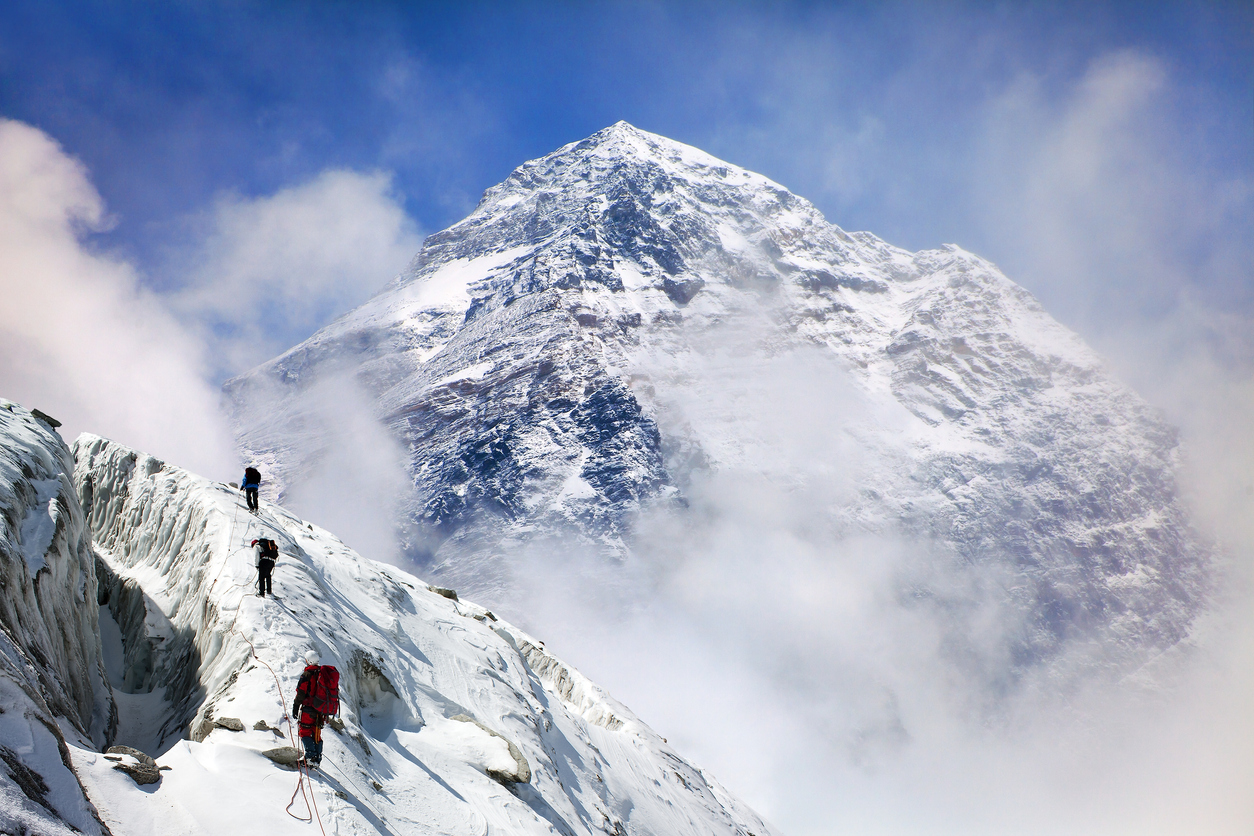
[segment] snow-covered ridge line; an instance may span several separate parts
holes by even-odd
[[[123,722],[119,735],[146,733],[160,764],[172,767],[152,797],[179,811],[155,816],[95,761],[83,764],[102,796],[105,818],[127,833],[161,833],[192,820],[198,833],[285,832],[297,825],[276,802],[275,768],[260,752],[284,742],[286,709],[306,651],[312,648],[341,670],[342,731],[327,734],[325,785],[314,782],[318,808],[344,834],[395,832],[559,834],[770,834],[769,826],[677,755],[642,722],[519,630],[470,602],[450,600],[400,569],[363,559],[330,534],[267,502],[256,517],[245,512],[241,494],[99,437],[82,436],[76,444],[76,480],[114,583],[137,591],[147,616],[118,618],[128,659],[149,659],[148,675],[127,680],[171,701],[165,721],[143,728]],[[275,538],[282,556],[275,570],[275,598],[254,595],[250,540],[260,535]],[[247,814],[207,802],[209,797],[239,798]],[[123,704],[151,696],[118,692]]]
[[[613,731],[622,728],[624,723],[616,714],[627,714],[621,706],[616,709],[611,707],[606,695],[586,678],[560,661],[532,642],[524,639],[515,639],[520,651],[538,677],[581,715],[590,722]]]

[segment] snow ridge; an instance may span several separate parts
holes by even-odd
[[[341,670],[342,730],[328,731],[323,771],[311,781],[316,804],[328,832],[478,834],[770,834],[770,827],[683,760],[649,728],[572,669],[545,653],[536,641],[481,607],[439,594],[405,571],[361,558],[332,535],[266,501],[256,517],[247,512],[240,493],[99,437],[84,435],[75,443],[75,479],[111,578],[108,590],[132,590],[101,608],[118,621],[129,665],[143,663],[144,677],[133,677],[120,702],[162,693],[166,722],[141,727],[123,722],[118,739],[148,746],[166,771],[156,790],[144,793],[90,752],[78,752],[77,759],[106,821],[124,833],[308,832],[283,810],[297,776],[272,764],[261,752],[289,742],[286,710],[308,648]],[[274,598],[257,597],[249,542],[261,535],[277,540],[281,556],[274,573]],[[555,670],[571,687],[555,687]]]

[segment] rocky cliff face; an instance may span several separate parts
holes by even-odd
[[[777,416],[782,427],[803,420],[808,434],[847,439],[862,463],[847,470],[852,487],[825,515],[833,537],[886,531],[926,541],[959,565],[993,567],[1004,579],[1006,602],[1023,616],[1013,664],[1034,664],[1081,636],[1128,652],[1170,646],[1186,633],[1204,592],[1206,552],[1195,540],[1175,492],[1176,437],[1142,400],[1111,377],[1091,350],[993,265],[956,247],[909,253],[866,233],[846,233],[778,184],[693,149],[620,123],[517,169],[463,221],[430,237],[407,271],[370,300],[287,353],[227,384],[245,454],[265,463],[282,491],[300,483],[327,453],[326,404],[311,396],[320,380],[347,373],[370,393],[374,411],[406,448],[412,488],[402,499],[406,554],[436,580],[457,584],[491,600],[508,598],[517,545],[545,537],[573,537],[602,557],[629,554],[639,516],[663,506],[682,514],[686,489],[703,474],[747,467],[783,483],[805,479],[787,464],[802,456],[764,420],[747,424],[736,386],[771,375],[797,357],[826,370],[814,385],[847,384],[859,408]]]
[[[97,621],[95,568],[90,535],[73,483],[71,454],[49,423],[10,401],[0,399],[0,509],[3,513],[0,534],[0,762],[0,832],[99,833],[103,831],[74,771],[67,743],[96,747],[110,743],[116,730],[116,714],[102,659]]]

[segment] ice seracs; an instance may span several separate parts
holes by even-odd
[[[0,763],[0,833],[101,834],[99,820],[72,767],[69,746],[96,750],[112,743],[116,728],[116,712],[102,662],[96,605],[96,572],[90,537],[73,482],[71,453],[51,425],[15,403],[0,398],[0,590]]]

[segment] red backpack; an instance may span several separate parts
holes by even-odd
[[[339,676],[338,670],[333,665],[322,665],[315,672],[310,685],[310,694],[304,702],[310,709],[325,716],[337,715],[339,711],[339,696],[338,692]]]

